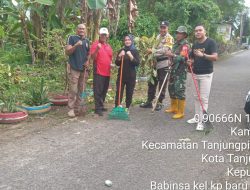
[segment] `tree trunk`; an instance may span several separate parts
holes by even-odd
[[[85,23],[87,30],[86,29],[86,34],[90,39],[90,40],[94,41],[98,39],[98,36],[99,30],[102,14],[102,10],[100,9],[95,10],[91,9],[87,6],[87,4],[86,0],[82,0],[81,9],[81,22],[84,23]]]
[[[91,37],[92,32],[92,28],[93,18],[93,10],[92,10],[88,8],[85,9],[87,9],[86,16],[86,26],[87,30],[86,34],[92,41],[92,35]]]
[[[25,18],[26,18],[25,16],[25,12],[21,11],[23,12],[20,12],[20,16],[21,24],[23,32],[24,38],[25,40],[31,55],[32,60],[32,64],[35,64],[36,59],[34,49],[32,45],[31,38],[30,40],[30,35],[28,30],[27,25]]]
[[[109,20],[109,29],[111,33],[115,36],[116,36],[118,24],[119,24],[120,14],[120,0],[109,0],[108,3],[108,8],[109,12],[108,16]]]
[[[88,10],[88,8],[86,0],[82,0],[81,5],[81,23],[83,23],[87,24]]]
[[[138,11],[136,1],[134,0],[128,0],[128,25],[129,31],[131,34],[133,27],[134,29],[135,23],[135,19],[138,15]]]
[[[131,27],[132,29],[131,24],[131,0],[128,0],[127,8],[127,12],[128,18],[127,17],[128,21],[127,19],[128,29],[131,34]]]
[[[116,12],[117,16],[116,14],[116,19],[114,31],[114,36],[116,36],[119,23],[120,19],[120,8],[121,10],[120,3],[121,3],[120,0],[117,0],[116,3]]]
[[[41,47],[41,41],[43,37],[43,30],[41,17],[34,11],[31,11],[31,18],[32,24],[34,31],[35,35],[37,38],[34,43],[36,53],[34,54],[36,54],[36,58],[44,59],[42,58],[44,58],[44,54],[40,52],[39,51],[39,47]],[[37,4],[35,4],[36,8],[38,8]]]
[[[101,20],[102,14],[102,10],[100,9],[96,9],[98,10],[94,10],[93,19],[93,23],[94,23],[93,27],[92,40],[97,40],[99,35],[99,31]]]

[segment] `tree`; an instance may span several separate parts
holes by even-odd
[[[129,32],[131,33],[133,28],[135,27],[135,20],[138,15],[138,11],[137,4],[135,0],[128,0],[128,24]]]
[[[195,25],[199,23],[201,23],[205,24],[208,29],[212,26],[211,25],[219,20],[221,16],[221,13],[219,7],[211,0],[206,1],[200,0],[169,0],[164,2],[166,6],[162,6],[162,3],[157,2],[155,6],[155,11],[157,15],[161,20],[165,20],[167,18],[170,22],[170,28],[173,32],[180,25],[184,25],[188,27],[189,30],[192,30]]]
[[[214,0],[214,1],[219,7],[221,11],[223,20],[226,21],[234,22],[237,16],[244,8],[244,0]]]
[[[14,18],[20,21],[20,26],[22,30],[24,39],[26,43],[28,48],[31,55],[32,60],[32,64],[34,64],[36,60],[35,52],[32,43],[30,31],[28,27],[28,22],[29,24],[30,19],[27,15],[27,12],[31,9],[35,10],[34,3],[35,5],[40,4],[47,5],[51,5],[53,4],[52,0],[38,0],[32,1],[24,0],[19,0],[15,6],[12,2],[9,2],[6,7],[3,7],[0,13],[2,15],[10,15]]]
[[[115,37],[117,33],[117,29],[120,19],[121,2],[121,0],[109,0],[108,3],[108,11],[109,25],[109,29],[112,35],[113,34]]]

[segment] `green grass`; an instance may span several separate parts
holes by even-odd
[[[34,89],[38,89],[42,77],[43,78],[48,89],[49,93],[61,93],[64,91],[65,81],[65,69],[64,65],[29,65],[12,65],[9,72],[7,68],[4,72],[0,72],[0,87],[1,85],[0,100],[2,96],[11,96],[17,94],[16,101],[22,103],[29,97],[30,90]],[[9,66],[7,64],[3,64],[5,69]]]

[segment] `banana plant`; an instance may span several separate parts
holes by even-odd
[[[83,14],[82,14],[81,18],[83,18],[85,15],[85,19],[81,19],[86,21],[88,30],[88,35],[92,40],[96,39],[98,35],[98,31],[103,13],[103,8],[107,7],[108,11],[109,23],[109,28],[113,35],[115,36],[116,34],[120,16],[121,2],[121,0],[82,0],[82,6],[81,10]],[[127,0],[128,23],[128,28],[131,33],[135,25],[135,19],[138,15],[138,10],[136,2],[136,0]]]
[[[128,0],[128,27],[131,34],[132,30],[135,26],[135,19],[138,15],[138,10],[136,0]]]
[[[107,17],[109,18],[109,29],[111,33],[115,36],[116,36],[118,26],[120,19],[121,4],[121,0],[109,0],[108,3],[108,10],[107,15],[108,13]]]
[[[107,4],[107,0],[82,0],[81,3],[81,9],[82,13],[81,18],[82,22],[84,20],[86,24],[87,28],[87,36],[93,41],[97,39],[98,37],[98,33],[102,16],[103,14],[103,10],[106,6]]]
[[[153,78],[156,77],[157,73],[155,69],[154,68],[155,60],[153,54],[157,45],[159,44],[159,40],[157,40],[155,34],[153,36],[149,37],[144,36],[135,38],[135,42],[140,54],[141,59],[141,63],[139,71],[139,75],[144,76],[149,76],[149,80],[153,85],[154,81]],[[152,53],[149,53],[149,49],[151,49]]]
[[[90,9],[101,9],[105,7],[107,3],[107,0],[87,0],[87,3]]]
[[[5,6],[0,9],[0,15],[6,15],[6,14],[11,16],[18,21],[19,24],[20,22],[20,25],[23,35],[25,42],[26,43],[28,48],[31,55],[32,60],[32,64],[34,64],[36,60],[35,52],[34,49],[31,38],[31,33],[29,29],[29,26],[30,18],[29,14],[31,10],[35,10],[35,11],[39,12],[35,5],[37,5],[37,4],[50,6],[53,4],[53,0],[17,0],[13,1],[10,1],[6,2]]]

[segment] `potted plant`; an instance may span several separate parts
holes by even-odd
[[[38,88],[34,88],[34,87],[29,90],[29,94],[25,102],[26,105],[22,106],[21,107],[25,109],[31,114],[39,114],[48,112],[51,108],[51,104],[48,98],[48,88],[45,84],[45,82],[43,78],[42,77],[40,84]]]
[[[58,106],[66,106],[68,103],[68,92],[67,94],[68,88],[68,65],[66,62],[65,67],[65,74],[63,78],[65,84],[64,85],[64,92],[62,93],[53,95],[50,99],[50,101],[53,105]]]
[[[28,114],[26,110],[21,109],[16,106],[16,97],[14,96],[10,96],[6,98],[2,98],[2,99],[0,102],[0,123],[4,124],[15,123],[25,120],[28,116]]]
[[[51,99],[50,97],[50,101],[53,105],[58,106],[66,106],[68,103],[68,95],[66,94],[56,94],[58,95],[54,95]]]
[[[68,90],[68,73],[67,68],[68,64],[65,64],[65,76],[64,80],[65,82],[64,89],[64,93],[60,94],[53,95],[50,99],[50,101],[53,105],[58,106],[64,106],[68,105],[68,101],[69,101],[68,97],[68,93],[65,92]]]

